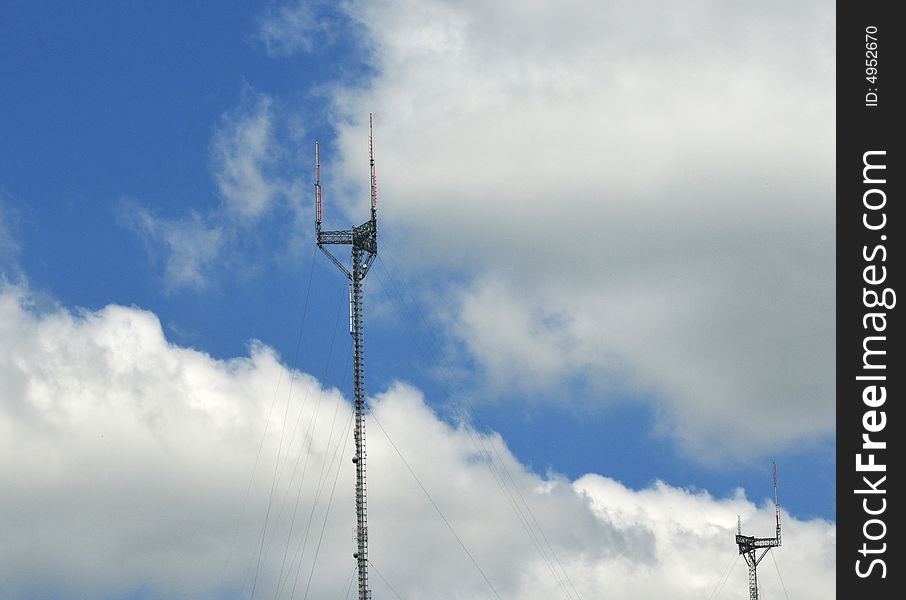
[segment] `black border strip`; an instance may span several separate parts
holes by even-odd
[[[848,1],[837,4],[837,151],[836,156],[837,304],[837,589],[839,598],[882,599],[902,598],[906,568],[901,559],[906,541],[902,535],[903,496],[893,489],[905,489],[902,469],[904,445],[903,408],[906,371],[901,351],[904,335],[901,301],[906,303],[906,295],[893,299],[902,291],[906,264],[902,261],[903,215],[903,153],[898,150],[903,131],[894,126],[899,113],[906,111],[900,78],[906,73],[902,50],[906,24],[894,18],[894,3]]]

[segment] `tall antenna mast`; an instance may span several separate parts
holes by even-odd
[[[739,554],[744,556],[748,567],[748,573],[749,596],[750,600],[758,600],[759,596],[757,578],[757,567],[768,551],[781,545],[781,534],[780,507],[777,492],[777,480],[776,463],[773,463],[773,473],[775,504],[776,534],[774,538],[761,538],[741,535],[741,520],[738,516],[736,542],[739,549]],[[761,554],[756,556],[758,550],[762,550]]]
[[[349,229],[333,231],[322,231],[322,191],[320,183],[320,156],[319,145],[316,141],[316,233],[317,245],[350,281],[350,333],[353,337],[354,351],[354,399],[355,421],[353,433],[355,444],[355,454],[352,460],[356,467],[355,493],[357,522],[357,549],[353,556],[357,562],[359,600],[368,600],[372,597],[368,584],[368,551],[365,424],[364,366],[362,288],[365,277],[377,254],[377,232],[376,209],[377,199],[376,176],[373,147],[373,117],[369,113],[369,149],[371,192],[371,216],[369,221]],[[326,247],[334,244],[351,246],[351,270],[333,255]]]

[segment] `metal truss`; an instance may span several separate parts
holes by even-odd
[[[354,351],[354,398],[355,424],[353,432],[355,444],[355,453],[353,460],[356,470],[355,496],[357,549],[353,556],[357,563],[359,600],[370,600],[371,594],[368,583],[368,544],[365,425],[364,354],[363,325],[363,282],[377,254],[376,181],[373,147],[373,128],[371,115],[369,115],[369,148],[371,175],[371,219],[350,229],[330,231],[322,231],[322,189],[320,183],[320,165],[319,146],[316,142],[316,238],[318,247],[350,281],[350,333],[353,337]],[[327,245],[351,245],[351,269],[328,250]]]
[[[774,464],[774,483],[776,528],[775,537],[767,538],[741,535],[741,521],[738,520],[736,540],[739,550],[739,554],[743,556],[748,566],[748,576],[749,596],[750,600],[758,600],[759,596],[757,577],[757,567],[765,556],[772,548],[781,546],[781,534],[780,507],[777,494],[777,485],[776,464]],[[758,550],[762,551],[758,555]]]

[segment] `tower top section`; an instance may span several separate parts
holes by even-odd
[[[371,212],[369,220],[359,225],[347,229],[326,231],[322,229],[322,223],[324,206],[323,191],[320,179],[320,143],[315,141],[316,176],[315,191],[316,244],[340,270],[352,281],[355,277],[363,280],[377,254],[377,184],[374,154],[373,115],[369,112],[369,136],[368,140],[369,158]],[[358,252],[362,262],[361,268],[355,274],[342,262],[338,260],[327,247],[332,245],[351,245],[354,254]]]

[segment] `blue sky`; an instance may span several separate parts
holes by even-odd
[[[596,473],[640,492],[658,482],[731,500],[739,487],[758,505],[771,495],[771,460],[778,461],[783,508],[796,519],[834,521],[833,338],[833,153],[822,145],[833,138],[833,104],[806,103],[833,88],[833,17],[815,3],[798,4],[787,18],[810,25],[804,44],[808,75],[779,99],[781,51],[765,50],[785,27],[775,9],[735,13],[716,8],[686,34],[669,25],[669,13],[645,25],[634,42],[625,70],[611,60],[622,20],[639,16],[624,2],[600,11],[579,3],[599,29],[566,29],[578,23],[540,3],[536,11],[431,2],[374,6],[263,2],[102,2],[85,4],[13,1],[0,7],[0,267],[8,284],[27,290],[39,316],[58,309],[89,315],[113,303],[156,314],[168,342],[223,360],[249,355],[253,339],[275,350],[283,363],[349,394],[346,282],[312,245],[313,140],[321,141],[328,229],[366,220],[367,112],[374,111],[382,255],[366,285],[367,389],[381,395],[401,380],[421,392],[428,407],[450,424],[465,397],[480,432],[498,432],[517,461],[539,476],[557,472],[570,481]],[[725,57],[702,59],[711,43]]]

